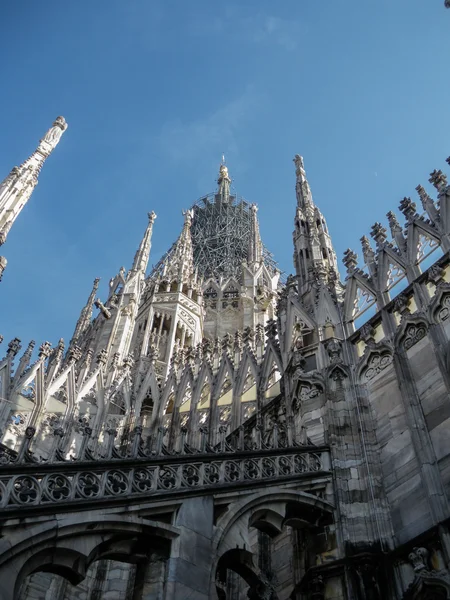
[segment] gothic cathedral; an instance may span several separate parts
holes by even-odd
[[[0,600],[413,600],[450,599],[450,187],[443,172],[435,169],[428,180],[435,190],[416,187],[421,208],[408,196],[400,202],[403,224],[393,212],[386,214],[390,232],[379,222],[362,241],[362,262],[350,248],[344,255],[346,278],[340,278],[336,256],[325,218],[313,199],[301,155],[294,158],[295,196],[293,245],[295,273],[285,280],[260,236],[257,207],[234,194],[230,172],[222,161],[215,192],[203,197],[184,213],[179,237],[148,275],[147,270],[156,215],[151,211],[130,269],[121,268],[111,279],[107,296],[99,297],[96,278],[67,345],[29,342],[22,353],[20,339],[10,340],[0,364]],[[68,128],[64,118],[58,117],[29,159],[12,171],[0,185],[0,245],[37,184],[40,171]],[[0,275],[6,267],[6,258],[0,257]]]

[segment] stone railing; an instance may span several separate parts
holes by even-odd
[[[282,451],[261,451],[257,453],[242,453],[240,457],[232,457],[224,455],[188,457],[180,457],[178,462],[142,459],[123,461],[119,464],[110,463],[106,465],[95,462],[38,465],[34,464],[3,466],[0,472],[0,508],[4,515],[10,510],[30,506],[44,508],[48,505],[103,500],[144,496],[145,498],[170,492],[215,489],[222,486],[249,484],[256,485],[279,479],[317,476],[329,472],[329,454],[325,448],[310,450],[296,448]]]

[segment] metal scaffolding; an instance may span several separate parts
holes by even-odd
[[[239,278],[242,263],[247,260],[248,252],[251,241],[251,205],[242,198],[235,195],[225,195],[218,193],[213,193],[203,197],[192,206],[194,213],[191,229],[191,233],[193,248],[194,264],[199,274],[205,279],[211,277],[215,279],[234,277]],[[164,266],[169,260],[176,244],[173,245],[152,270],[150,279],[162,272]],[[280,270],[272,254],[263,245],[263,259],[269,271]]]

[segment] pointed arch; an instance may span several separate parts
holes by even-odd
[[[407,234],[407,252],[410,263],[418,265],[426,259],[431,254],[440,248],[440,234],[431,224],[427,223],[422,219],[416,218],[409,224]]]
[[[281,392],[282,364],[280,355],[273,346],[271,341],[269,339],[260,369],[260,376],[259,385],[266,401],[277,396]]]
[[[192,395],[194,384],[194,379],[193,375],[192,370],[189,365],[185,369],[180,381],[178,388],[177,395],[177,401],[176,405],[180,412],[189,412],[190,410],[192,399]]]
[[[399,348],[405,352],[406,352],[427,335],[428,331],[429,325],[424,315],[415,313],[415,314],[404,315],[401,320],[400,327],[398,328],[394,338],[395,347]]]
[[[310,399],[315,398],[323,394],[325,387],[324,382],[321,377],[304,374],[294,382],[292,409],[294,413],[298,412],[300,410],[302,403]]]
[[[202,401],[202,391],[205,385],[209,385],[209,397],[212,389],[213,379],[213,374],[211,366],[207,361],[203,361],[202,365],[199,372],[194,384],[192,400],[192,405],[199,408],[206,403],[204,399]],[[209,401],[208,404],[209,407]]]
[[[428,317],[432,323],[441,323],[450,320],[450,283],[443,283],[438,286],[428,308]]]
[[[214,397],[218,399],[222,397],[226,394],[230,393],[230,404],[231,402],[231,392],[234,384],[235,374],[233,366],[230,358],[227,354],[223,354],[222,358],[213,388],[213,393]]]
[[[376,291],[371,278],[363,273],[353,272],[348,279],[344,299],[344,318],[345,322],[353,322],[365,313],[371,308],[376,305]]]
[[[236,375],[235,390],[235,394],[240,397],[244,395],[253,384],[256,387],[259,376],[257,362],[250,348],[244,347],[242,356]],[[249,385],[251,379],[253,383]]]
[[[174,371],[171,371],[161,394],[159,416],[160,420],[164,420],[165,416],[172,413],[175,402],[175,397],[178,384]]]
[[[392,363],[393,359],[393,352],[391,347],[384,343],[373,343],[369,346],[366,346],[364,352],[357,365],[356,370],[356,378],[364,384],[368,383],[378,375]]]

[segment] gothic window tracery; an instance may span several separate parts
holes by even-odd
[[[392,355],[388,350],[371,353],[366,365],[361,372],[361,377],[363,382],[369,382],[391,364],[393,359]]]
[[[439,322],[443,322],[448,320],[450,313],[450,294],[445,294],[442,298],[438,308],[436,312],[437,320]]]
[[[417,254],[417,262],[418,264],[424,261],[431,253],[435,252],[439,246],[439,242],[435,239],[427,236],[422,233],[420,233],[418,237]]]
[[[410,323],[406,328],[404,333],[402,337],[401,344],[406,351],[413,347],[417,343],[427,335],[427,328],[425,323]]]
[[[211,389],[209,383],[205,383],[202,388],[200,395],[199,402],[199,406],[202,408],[208,408],[210,404],[210,399]]]

